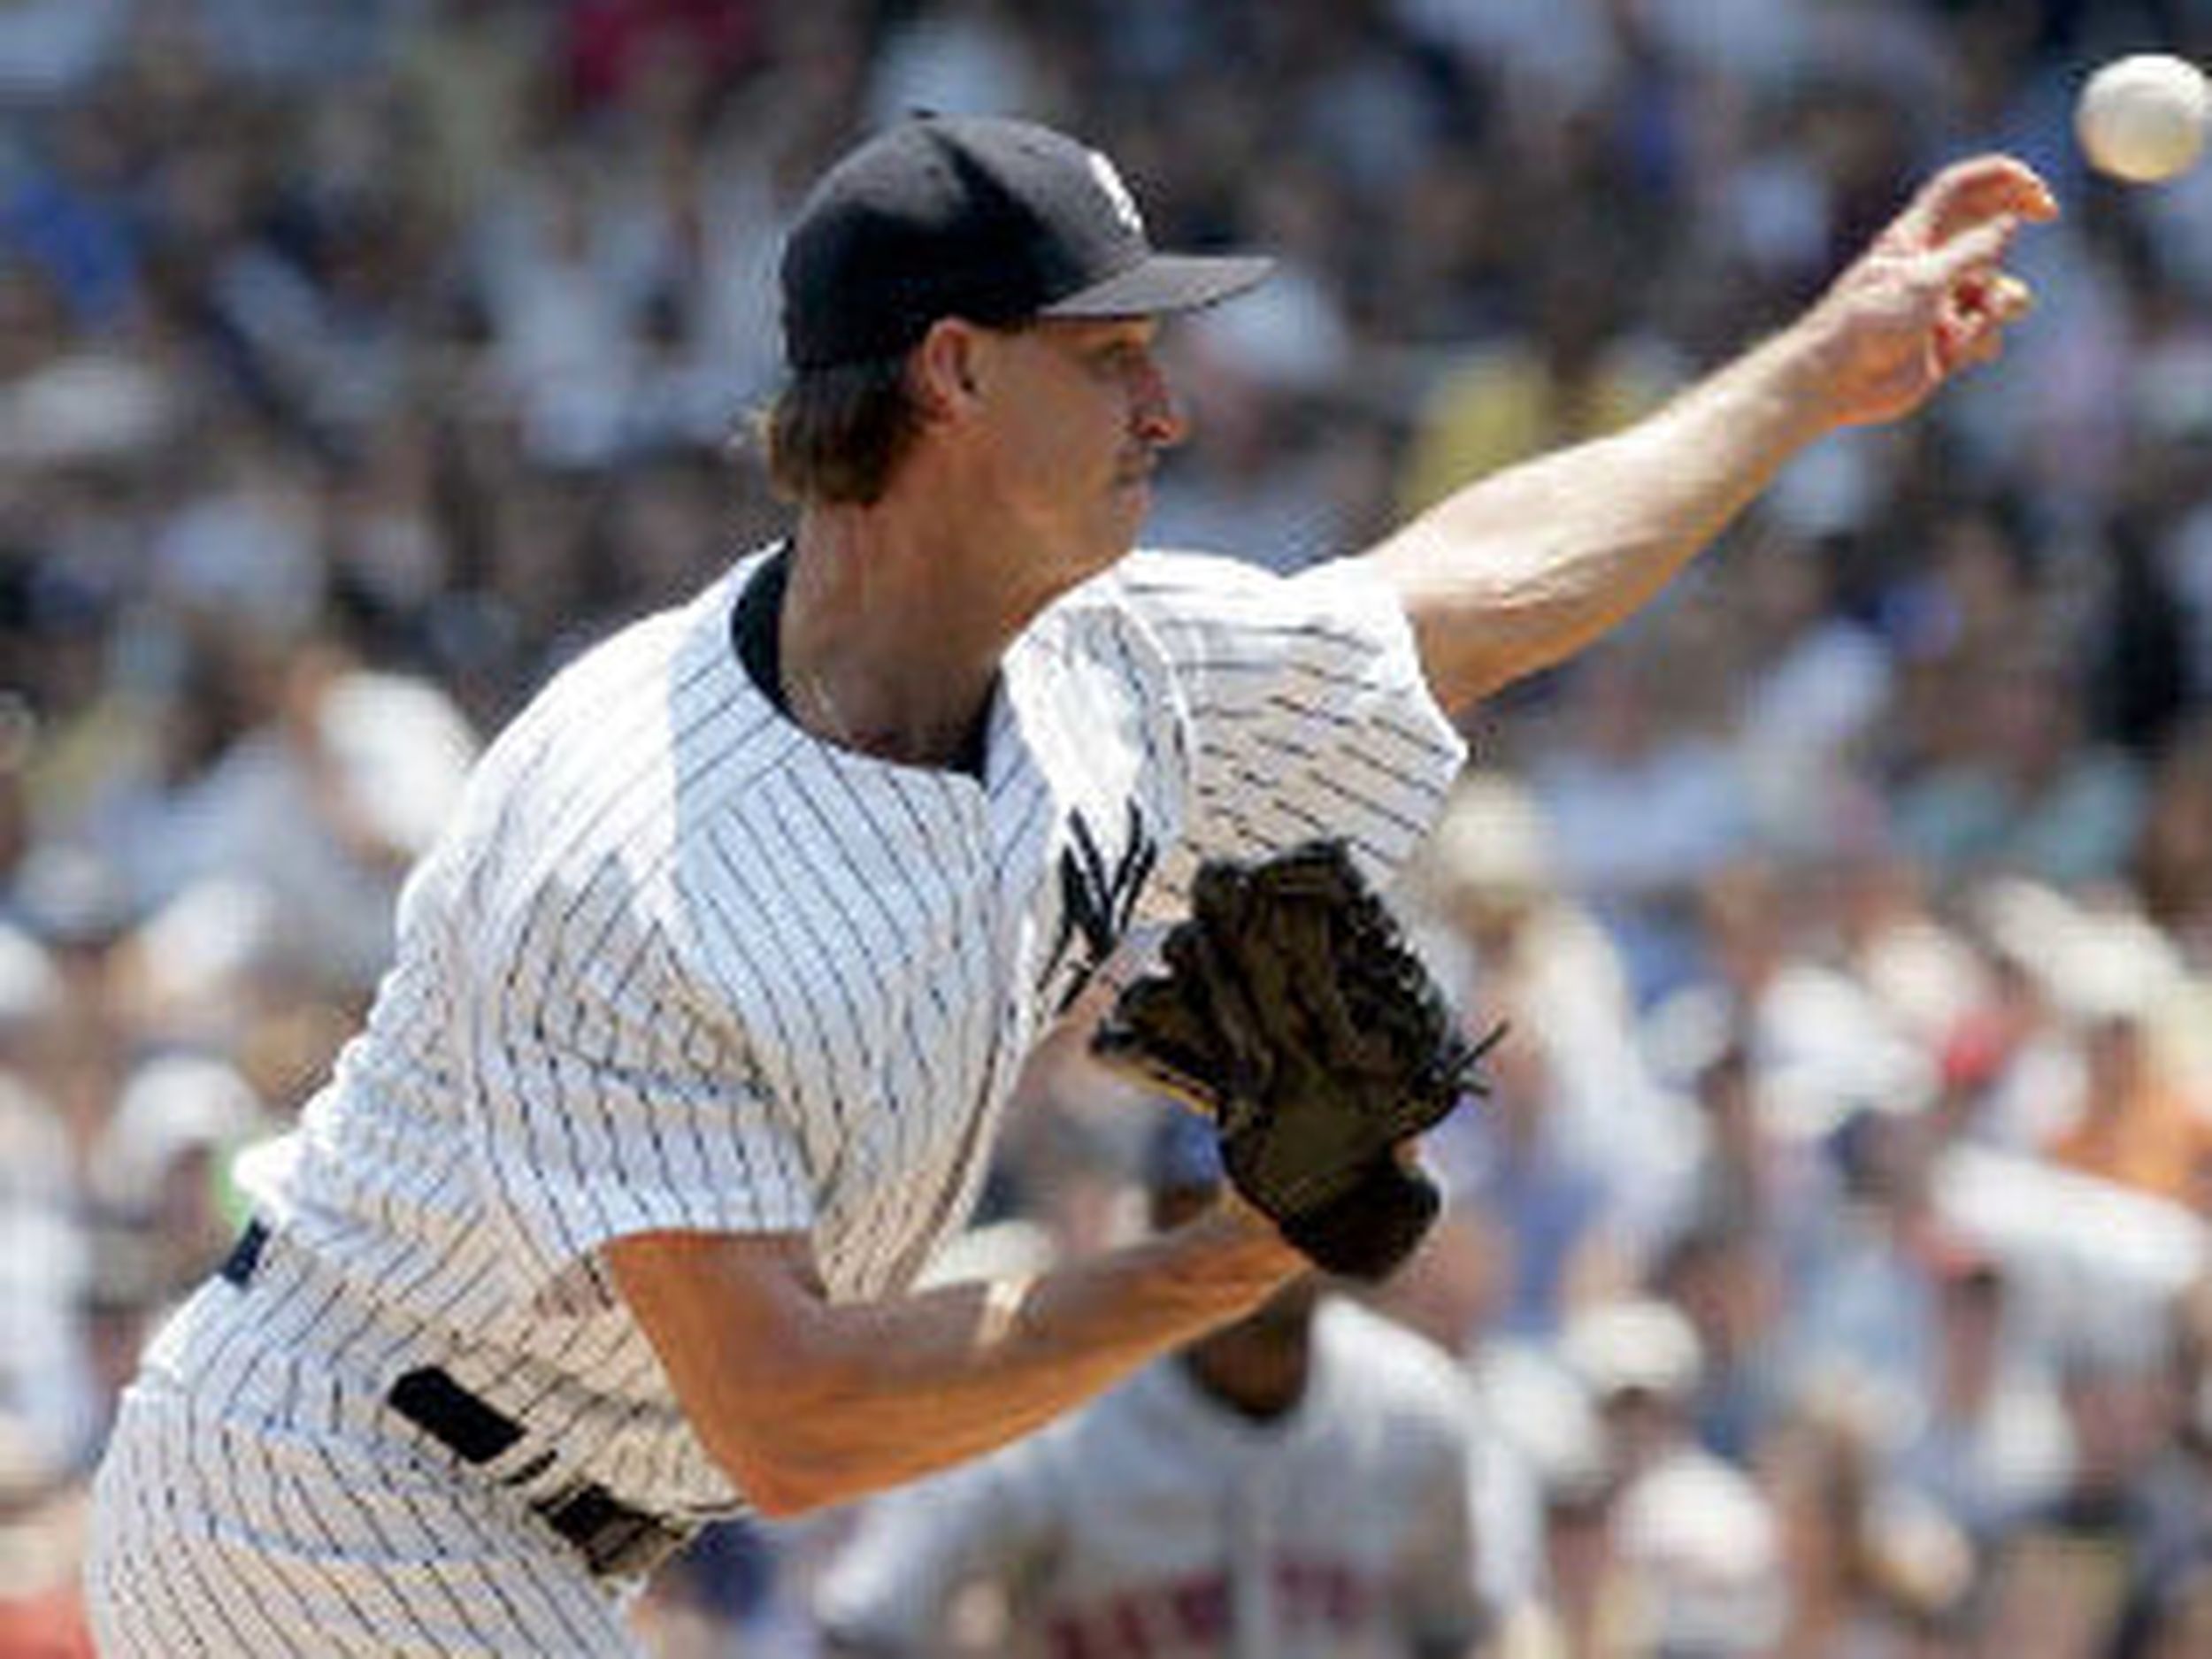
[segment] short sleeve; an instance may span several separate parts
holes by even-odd
[[[1430,832],[1465,760],[1465,745],[1427,688],[1401,602],[1384,580],[1357,560],[1340,560],[1286,578],[1231,561],[1186,555],[1139,554],[1123,565],[1125,592],[1164,651],[1185,703],[1193,743],[1191,810],[1182,871],[1163,870],[1171,887],[1179,887],[1197,861],[1210,856],[1255,856],[1317,837],[1343,837],[1374,876],[1387,879]]]

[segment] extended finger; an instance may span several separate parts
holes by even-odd
[[[1978,361],[1995,355],[1995,340],[2004,326],[2025,316],[2033,305],[2032,291],[2025,282],[2003,270],[1978,263],[1978,250],[1969,249],[1960,252],[1968,267],[1954,275],[1946,286],[1939,322],[1939,353],[1947,369],[1962,361]]]
[[[2001,326],[2017,320],[2032,310],[2033,294],[2027,283],[2002,270],[1985,273],[1968,274],[1954,288],[1954,305],[1962,317],[1980,325]]]
[[[2008,324],[2025,316],[2034,306],[2033,292],[2027,283],[2008,273],[2000,273],[1993,280],[1982,304],[1984,312],[2000,325]]]
[[[1250,953],[1240,950],[1234,927],[1215,914],[1199,914],[1191,918],[1186,946],[1193,995],[1201,998],[1223,1048],[1226,1073],[1222,1080],[1226,1093],[1265,1090],[1274,1053],[1262,996],[1268,993],[1246,979]]]
[[[1926,286],[1953,296],[1967,285],[1989,283],[2017,231],[2020,220],[2012,215],[2002,215],[1965,232],[1922,257],[1921,279]]]
[[[2002,351],[2004,326],[2025,313],[2032,301],[2026,285],[2003,273],[1993,273],[1962,286],[1946,303],[1934,333],[1933,347],[1939,368],[1946,376],[1962,368],[1994,359]]]
[[[2057,218],[2059,210],[2055,197],[2041,177],[2017,158],[2002,155],[1984,155],[1956,163],[1939,171],[1918,191],[1895,226],[1921,246],[1940,246],[1962,232],[2000,215],[2039,223]]]

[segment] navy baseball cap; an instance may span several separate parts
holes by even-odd
[[[1011,118],[925,116],[904,121],[862,144],[829,170],[806,199],[784,248],[780,271],[787,363],[800,371],[895,356],[917,343],[937,319],[952,316],[1001,327],[1037,317],[1102,318],[1160,315],[1201,308],[1252,288],[1272,268],[1266,257],[1162,253],[1152,249],[1135,202],[1106,157],[1048,127]]]

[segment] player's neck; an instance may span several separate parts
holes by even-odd
[[[1310,1354],[1302,1344],[1286,1348],[1278,1344],[1255,1351],[1232,1344],[1208,1346],[1202,1342],[1185,1350],[1180,1357],[1187,1371],[1200,1389],[1223,1409],[1252,1422],[1273,1422],[1294,1409],[1305,1395],[1310,1368]]]
[[[972,751],[974,733],[991,699],[1003,652],[1033,613],[998,593],[963,580],[959,563],[933,557],[922,539],[895,534],[866,515],[810,514],[795,537],[780,632],[784,692],[794,717],[821,737],[845,748],[915,766],[958,765]]]

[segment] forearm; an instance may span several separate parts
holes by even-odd
[[[1025,1435],[1153,1358],[1255,1307],[1303,1263],[1261,1225],[1216,1214],[1185,1228],[1029,1280],[949,1287],[918,1298],[823,1310],[821,1364],[809,1384],[811,1409],[796,1414],[819,1438],[807,1448],[816,1470],[848,1494],[905,1480]]]
[[[1516,679],[1571,656],[1640,607],[1770,482],[1786,460],[1835,424],[1822,386],[1818,324],[1809,318],[1688,389],[1649,418],[1620,433],[1531,461],[1472,483],[1408,524],[1371,554],[1404,598],[1430,682],[1447,708],[1461,707]]]
[[[1216,1212],[1170,1233],[1022,1281],[955,1286],[867,1303],[833,1305],[797,1279],[764,1279],[708,1236],[672,1239],[667,1247],[703,1253],[687,1271],[726,1274],[729,1282],[696,1302],[696,1315],[645,1318],[696,1432],[751,1501],[766,1513],[785,1515],[849,1500],[969,1458],[1029,1432],[1160,1354],[1252,1308],[1303,1265],[1266,1225],[1247,1213]],[[717,1301],[740,1312],[734,1319],[711,1317]],[[616,1257],[626,1293],[633,1280]]]

